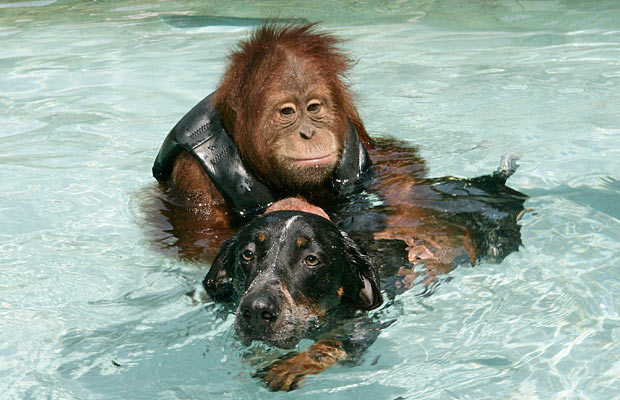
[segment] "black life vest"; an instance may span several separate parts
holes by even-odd
[[[217,110],[211,105],[212,93],[196,105],[177,123],[167,136],[162,145],[152,168],[153,176],[159,181],[167,181],[171,175],[174,161],[180,150],[184,149],[198,159],[212,181],[236,214],[242,218],[250,217],[261,212],[275,201],[279,200],[270,188],[257,179],[244,165],[237,147],[222,125]],[[349,121],[347,132],[347,139],[340,163],[336,168],[328,184],[330,191],[339,196],[348,194],[355,190],[355,184],[371,164],[367,151],[360,141],[355,127]]]

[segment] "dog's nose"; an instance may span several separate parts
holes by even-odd
[[[248,324],[255,326],[255,327],[266,326],[275,321],[279,314],[279,305],[273,298],[260,294],[248,296],[243,300],[240,309],[241,314]]]

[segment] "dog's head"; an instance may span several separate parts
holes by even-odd
[[[260,340],[282,348],[294,347],[309,332],[321,326],[326,316],[340,307],[368,310],[378,307],[382,302],[377,269],[359,250],[356,244],[327,219],[313,214],[296,211],[276,211],[260,217],[244,227],[239,233],[223,245],[203,283],[210,297],[220,298],[232,295],[238,302],[235,319],[235,329],[242,341],[247,344],[254,340]]]

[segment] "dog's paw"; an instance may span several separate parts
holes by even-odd
[[[319,341],[311,346],[307,351],[276,361],[263,370],[256,373],[255,376],[263,381],[271,391],[290,391],[297,388],[306,375],[315,374],[319,373],[329,368],[335,363],[346,358],[346,353],[342,348],[342,344],[337,341]]]

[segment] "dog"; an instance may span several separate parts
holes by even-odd
[[[256,339],[286,350],[295,347],[302,338],[313,338],[317,341],[306,351],[277,362],[259,374],[271,390],[293,390],[306,375],[320,372],[349,356],[345,340],[329,334],[330,322],[353,316],[358,312],[375,309],[383,303],[377,266],[361,251],[354,241],[323,216],[301,211],[280,210],[268,213],[254,220],[223,245],[203,283],[208,294],[216,300],[232,300],[236,304],[234,328],[241,341],[247,346]]]
[[[422,295],[429,295],[438,281],[437,276],[448,272],[459,264],[474,264],[475,260],[459,248],[452,248],[437,240],[437,236],[421,235],[413,245],[401,240],[384,238],[355,243],[341,228],[365,223],[350,223],[357,218],[344,220],[339,228],[323,210],[300,199],[291,198],[276,203],[264,214],[241,228],[239,232],[223,244],[203,282],[208,295],[214,300],[233,303],[235,316],[234,329],[244,346],[259,341],[284,349],[293,349],[304,337],[315,341],[307,350],[289,354],[254,375],[263,380],[270,390],[294,390],[306,375],[319,373],[342,361],[356,361],[391,321],[381,323],[369,317],[367,312],[383,305],[383,291],[390,299],[419,283],[424,287]],[[433,191],[419,206],[439,210],[468,229],[480,255],[486,255],[493,261],[499,262],[521,244],[518,221],[524,210],[523,206],[526,196],[505,186],[505,181],[515,170],[502,165],[494,174],[470,179],[438,178],[419,185]],[[426,264],[425,274],[415,268],[419,263]],[[361,210],[358,216],[366,216],[369,212]],[[429,254],[425,259],[420,257],[421,253]],[[437,269],[438,262],[446,268]]]

